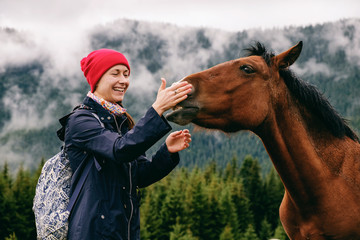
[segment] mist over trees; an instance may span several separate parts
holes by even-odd
[[[123,20],[99,26],[86,33],[86,39],[73,39],[84,43],[81,49],[52,49],[30,33],[2,27],[0,33],[0,118],[0,238],[34,239],[35,229],[31,208],[33,194],[41,163],[59,151],[62,144],[57,138],[56,131],[60,126],[57,120],[81,102],[89,88],[80,68],[80,60],[92,50],[100,48],[111,48],[123,52],[129,60],[131,67],[131,84],[124,102],[128,111],[137,121],[155,99],[157,90],[160,85],[160,77],[165,77],[170,84],[190,74],[213,66],[219,63],[244,56],[243,50],[256,41],[260,41],[277,54],[301,41],[305,44],[298,60],[291,68],[301,78],[317,86],[339,113],[347,119],[356,132],[360,132],[360,19],[349,19],[330,23],[280,29],[255,29],[238,32],[228,32],[214,29],[194,28],[182,28],[172,25]],[[193,134],[191,147],[182,152],[180,167],[164,180],[142,191],[141,219],[143,239],[222,239],[266,239],[272,237],[285,239],[284,231],[279,224],[278,210],[283,194],[283,187],[259,138],[252,133],[244,132],[228,135],[218,131],[196,130],[193,125],[187,125]],[[152,154],[159,145],[155,145],[147,154]],[[176,131],[181,127],[171,124]]]
[[[360,128],[360,80],[360,19],[349,19],[336,22],[300,27],[289,27],[282,29],[255,29],[238,32],[228,32],[215,29],[178,27],[173,25],[125,20],[120,20],[93,28],[85,34],[86,39],[73,39],[84,42],[81,49],[61,49],[51,48],[30,33],[7,28],[0,28],[0,37],[2,44],[0,48],[0,119],[0,164],[7,162],[12,169],[16,169],[20,164],[34,170],[42,157],[46,159],[58,152],[61,145],[55,134],[59,127],[58,120],[75,106],[81,102],[89,88],[79,66],[80,60],[92,50],[100,48],[111,48],[123,52],[129,60],[131,67],[131,84],[123,104],[136,120],[140,118],[155,99],[156,93],[160,83],[160,77],[165,77],[169,84],[190,74],[210,67],[222,62],[244,56],[243,50],[259,40],[275,53],[279,53],[300,41],[304,42],[303,50],[297,62],[291,68],[303,79],[317,86],[344,117],[349,120],[357,132]],[[260,140],[252,134],[245,132],[230,135],[226,135],[220,132],[194,131],[192,147],[182,154],[182,165],[187,166],[202,166],[215,159],[220,167],[225,167],[227,162],[222,159],[229,159],[236,154],[242,160],[248,153],[257,158],[266,173],[271,167],[271,163]],[[185,126],[193,131],[193,125]],[[173,125],[176,130],[180,127]]]

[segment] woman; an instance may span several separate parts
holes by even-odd
[[[69,116],[65,129],[65,144],[74,174],[72,180],[72,186],[75,186],[82,172],[84,160],[94,162],[69,218],[69,226],[68,239],[140,239],[139,232],[140,225],[138,188],[145,187],[161,179],[171,172],[179,162],[178,152],[188,147],[192,137],[187,129],[170,133],[165,142],[154,155],[151,162],[145,156],[145,152],[172,129],[163,116],[164,112],[186,98],[191,89],[191,85],[186,82],[175,84],[167,88],[165,79],[163,79],[155,101],[136,125],[131,117],[121,105],[125,94],[129,86],[130,66],[124,55],[116,51],[108,49],[101,49],[92,52],[81,61],[81,68],[89,84],[91,89],[84,100],[82,107]]]

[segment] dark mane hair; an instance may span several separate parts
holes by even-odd
[[[261,43],[260,42],[256,42],[255,45],[251,45],[250,47],[245,49],[246,53],[247,51],[247,56],[260,56],[264,59],[268,66],[271,66],[271,60],[275,55],[274,53],[267,50],[265,46]]]
[[[280,75],[293,96],[307,109],[313,114],[317,116],[323,123],[330,132],[335,136],[339,138],[346,136],[350,138],[355,141],[360,142],[358,137],[351,129],[348,125],[346,120],[336,111],[325,97],[319,91],[315,86],[308,83],[302,80],[295,75],[290,69],[284,69],[279,71]],[[275,56],[275,54],[271,52],[268,52],[264,45],[258,42],[257,42],[255,46],[245,49],[248,52],[248,56],[262,56],[269,67],[272,63],[271,58]]]

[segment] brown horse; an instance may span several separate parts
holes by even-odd
[[[258,43],[247,50],[251,53],[246,57],[222,63],[204,71],[190,75],[182,80],[193,84],[193,90],[185,101],[181,102],[178,108],[167,116],[169,120],[181,125],[192,123],[206,128],[219,129],[226,132],[235,132],[241,130],[250,130],[260,137],[284,185],[286,191],[280,207],[280,219],[289,237],[294,240],[305,239],[344,239],[349,240],[360,239],[360,148],[359,139],[342,118],[316,88],[298,78],[289,68],[299,56],[302,48],[302,41],[297,45],[278,55],[268,52],[262,44]]]

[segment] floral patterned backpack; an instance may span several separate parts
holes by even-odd
[[[37,239],[48,240],[67,239],[68,227],[68,219],[83,185],[94,162],[89,158],[81,163],[84,170],[83,171],[71,197],[69,197],[71,184],[72,172],[70,165],[70,161],[67,156],[65,147],[62,147],[61,151],[51,158],[47,160],[42,169],[36,188],[35,196],[33,202],[33,209],[35,216],[35,220],[37,232]],[[64,127],[58,131],[59,138],[64,141],[64,134],[63,136]],[[73,113],[71,113],[61,119],[60,122],[64,121]],[[95,116],[104,128],[103,124],[95,113],[92,114]],[[81,106],[76,108],[86,108]]]

